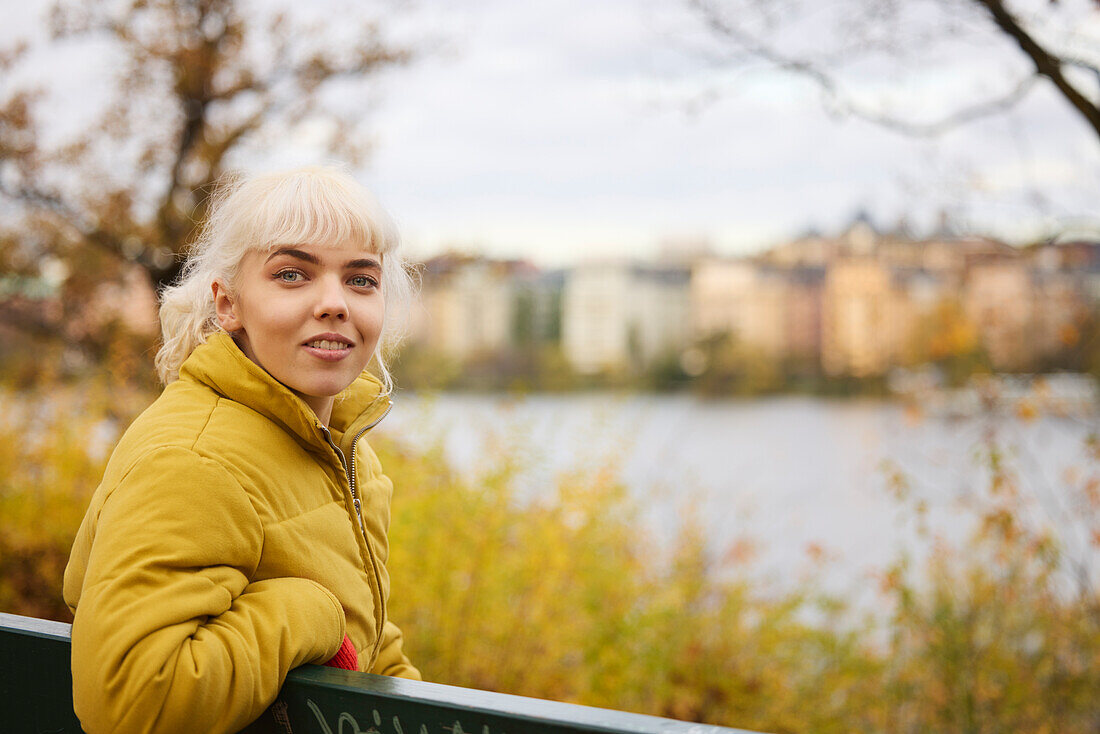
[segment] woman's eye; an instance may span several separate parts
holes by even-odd
[[[373,278],[363,275],[358,275],[350,277],[349,282],[352,286],[362,288],[375,287],[377,284]]]
[[[303,276],[300,272],[292,270],[278,272],[276,277],[283,282],[291,283],[300,281]]]

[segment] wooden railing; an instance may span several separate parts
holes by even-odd
[[[739,730],[443,685],[410,681],[306,665],[291,672],[275,703],[247,732],[258,734],[582,734],[733,734]],[[82,731],[72,708],[70,660],[70,624],[0,613],[0,730],[6,734],[78,734]]]

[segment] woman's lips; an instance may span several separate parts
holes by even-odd
[[[310,354],[320,359],[327,361],[338,361],[349,355],[351,351],[351,345],[340,339],[323,339],[315,339],[305,343],[303,346]]]

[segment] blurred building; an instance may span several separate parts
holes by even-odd
[[[786,321],[787,283],[782,270],[766,266],[751,260],[726,260],[710,259],[697,264],[692,270],[690,280],[690,318],[693,336],[697,339],[719,334],[729,334],[739,341],[771,356],[781,356],[788,351]]]
[[[1020,257],[996,256],[974,261],[969,265],[964,288],[963,303],[966,316],[976,327],[982,344],[989,356],[992,366],[997,369],[1018,370],[1030,367],[1033,360],[1031,324],[1035,302],[1032,275],[1027,263]]]
[[[1042,360],[1074,347],[1086,336],[1083,332],[1100,309],[1100,243],[1078,241],[1058,244],[1047,244],[1032,248],[1027,254],[1031,267],[1035,295],[1033,321],[1034,347],[1038,358]]]
[[[826,271],[824,267],[810,266],[802,266],[787,271],[786,276],[788,283],[784,324],[786,331],[787,355],[803,363],[816,363],[820,361],[822,342],[823,296]]]
[[[761,255],[760,260],[781,268],[822,268],[829,262],[840,255],[842,244],[837,238],[824,237],[820,233],[811,231],[789,242],[777,245]]]
[[[514,270],[513,277],[514,292],[513,339],[516,345],[523,346],[538,344],[559,343],[561,338],[562,306],[562,296],[565,274],[563,270],[543,270],[532,267]]]
[[[826,273],[822,297],[822,340],[821,355],[823,370],[832,375],[848,374],[862,377],[882,374],[894,363],[904,338],[899,332],[907,327],[889,269],[878,260],[865,256],[844,258],[830,264]]]
[[[421,304],[410,338],[460,360],[527,346],[559,343],[566,360],[580,373],[642,369],[663,357],[681,353],[695,341],[726,333],[761,356],[788,362],[788,368],[862,377],[881,375],[892,368],[981,347],[995,369],[1038,369],[1054,363],[1088,334],[1100,312],[1100,244],[1085,241],[1020,249],[983,238],[911,238],[904,229],[879,234],[865,217],[859,217],[842,234],[831,238],[811,233],[751,258],[720,258],[698,250],[692,262],[656,265],[622,261],[589,262],[564,271],[543,271],[527,263],[446,254],[425,263]]]
[[[1089,313],[1085,296],[1080,289],[1080,279],[1073,273],[1060,270],[1051,272],[1040,271],[1033,274],[1034,308],[1031,327],[1032,335],[1031,349],[1041,368],[1046,360],[1076,345],[1082,337],[1081,329],[1085,324]]]
[[[562,298],[562,346],[567,359],[578,372],[589,373],[644,367],[660,356],[683,349],[689,342],[689,270],[685,267],[662,267],[619,261],[604,261],[584,264],[571,269],[565,277]]]
[[[777,358],[792,356],[803,358],[815,358],[820,347],[821,290],[824,269],[807,266],[785,267],[775,264],[775,260],[723,259],[710,258],[696,263],[691,272],[690,291],[690,319],[693,338],[700,339],[719,334],[729,334],[738,341],[770,357]],[[792,262],[807,262],[793,252]]]
[[[483,258],[449,254],[427,260],[423,266],[420,304],[410,318],[409,341],[461,360],[476,354],[500,350],[511,344],[516,310],[516,290],[515,275],[531,267],[527,263],[493,261]]]
[[[1047,245],[1038,250],[1036,267],[1041,270],[1054,269],[1072,276],[1076,281],[1076,288],[1089,308],[1094,309],[1100,308],[1100,242],[1080,241],[1071,241],[1063,243]]]

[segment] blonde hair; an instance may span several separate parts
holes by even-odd
[[[395,224],[368,191],[342,170],[330,167],[309,167],[246,177],[231,175],[221,179],[211,200],[210,215],[189,252],[178,281],[164,290],[160,297],[161,346],[155,360],[158,375],[165,385],[177,379],[180,367],[193,350],[219,329],[211,287],[215,280],[223,280],[232,292],[242,259],[250,251],[268,252],[276,246],[311,243],[361,243],[364,249],[382,256],[382,289],[387,311],[381,336],[374,357],[385,392],[392,392],[393,384],[386,360],[401,338],[401,326],[414,288],[407,266],[397,253],[399,238]]]

